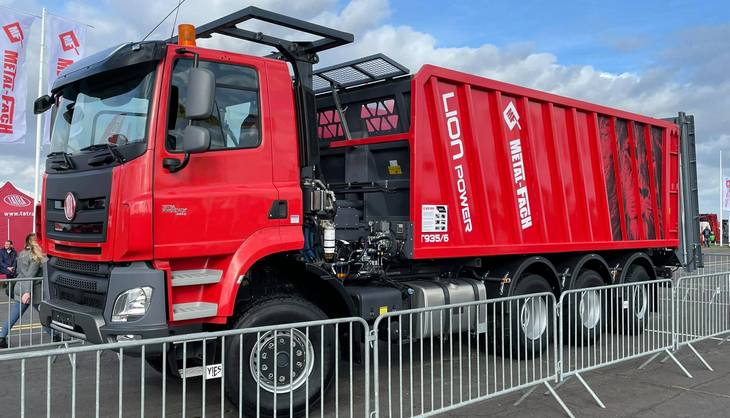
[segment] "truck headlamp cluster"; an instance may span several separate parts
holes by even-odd
[[[152,291],[152,287],[142,287],[130,289],[120,294],[117,298],[114,305],[112,313],[112,322],[123,322],[132,321],[140,318],[145,315],[151,301]]]

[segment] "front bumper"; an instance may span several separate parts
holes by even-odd
[[[146,263],[138,262],[123,267],[117,266],[109,269],[109,274],[105,276],[86,274],[68,269],[59,268],[49,262],[44,270],[44,300],[40,306],[40,321],[46,326],[80,339],[99,344],[117,341],[119,335],[131,335],[142,339],[166,336],[172,334],[167,322],[166,305],[166,286],[164,272],[150,268]],[[111,316],[114,303],[119,295],[127,290],[148,285],[153,289],[150,305],[145,315],[140,319],[128,322],[111,322]],[[73,299],[67,295],[73,295]]]

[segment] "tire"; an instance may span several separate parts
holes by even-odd
[[[567,309],[563,314],[562,320],[564,328],[571,335],[564,337],[564,343],[569,345],[588,346],[599,341],[603,333],[605,321],[605,308],[604,303],[607,294],[599,291],[590,290],[590,288],[602,286],[605,284],[600,274],[593,270],[582,270],[571,286],[571,289],[585,289],[585,291],[567,294],[564,300],[567,305]]]
[[[623,288],[616,292],[616,310],[618,318],[615,321],[615,332],[630,335],[636,335],[641,334],[646,326],[651,310],[651,304],[649,298],[649,290],[647,286],[630,286],[632,287]],[[648,281],[652,279],[645,267],[635,264],[630,267],[625,279],[625,284]]]
[[[551,311],[554,307],[548,298],[543,297],[507,302],[505,308],[510,314],[504,335],[509,335],[510,347],[504,347],[511,352],[512,358],[528,359],[539,356],[546,348],[552,337],[553,328]],[[534,274],[528,274],[520,278],[512,295],[515,296],[546,292],[552,293],[552,288],[544,277]]]
[[[162,375],[164,367],[167,369],[165,374],[168,379],[178,380],[182,379],[179,368],[182,368],[182,361],[173,360],[175,355],[173,350],[169,350],[166,357],[167,361],[167,365],[163,365],[163,359],[162,354],[150,355],[145,355],[145,362],[155,371]],[[189,361],[187,366],[190,367],[191,362]]]
[[[273,416],[276,404],[276,415],[282,416],[289,415],[290,411],[296,416],[303,415],[308,403],[311,410],[315,409],[321,396],[325,393],[333,380],[335,335],[332,326],[314,326],[308,328],[308,341],[306,327],[302,328],[244,334],[227,338],[225,350],[225,381],[227,397],[248,416]],[[242,329],[300,322],[323,320],[328,318],[318,307],[299,297],[288,296],[272,298],[256,303],[242,313],[235,325],[235,329]],[[305,360],[289,364],[290,354],[295,357],[304,356]],[[291,366],[295,378],[290,378],[288,371]],[[239,394],[239,377],[243,387]],[[274,359],[275,351],[277,362],[265,359]],[[243,402],[239,406],[239,395]]]

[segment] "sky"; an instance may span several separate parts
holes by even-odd
[[[695,115],[697,142],[700,212],[717,212],[719,208],[719,151],[726,153],[724,169],[730,175],[730,0],[689,1],[669,0],[623,1],[521,1],[349,0],[264,0],[248,2],[229,0],[186,0],[180,10],[178,21],[200,25],[251,4],[354,33],[356,43],[321,54],[321,64],[326,65],[381,52],[404,64],[414,72],[424,64],[429,63],[656,117],[672,117],[680,111]],[[91,25],[87,37],[89,53],[123,42],[142,39],[176,4],[178,0],[74,0],[70,1],[0,0],[0,5],[39,15],[43,6],[51,13]],[[25,145],[0,145],[0,184],[9,180],[26,190],[33,190],[33,170],[35,123],[29,107],[28,139]],[[31,75],[28,80],[30,105],[36,96],[38,46],[31,44],[27,65]],[[242,52],[267,52],[238,42],[214,38],[203,45]],[[173,26],[170,18],[151,35],[151,39],[168,38]],[[36,25],[31,36],[39,40],[40,28]]]

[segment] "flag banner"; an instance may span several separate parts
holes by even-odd
[[[50,92],[53,84],[63,70],[75,62],[84,57],[86,48],[86,26],[66,19],[49,14],[46,18],[46,43],[48,50],[47,70],[46,75],[48,92]],[[50,143],[50,117],[47,113],[44,117],[44,144]]]
[[[722,209],[726,211],[730,211],[730,177],[723,177],[722,192]]]
[[[2,85],[0,91],[0,144],[24,144],[27,129],[26,122],[27,72],[25,62],[31,27],[36,17],[17,13],[4,8],[0,14],[0,51],[2,62],[0,68],[1,74],[0,78]]]

